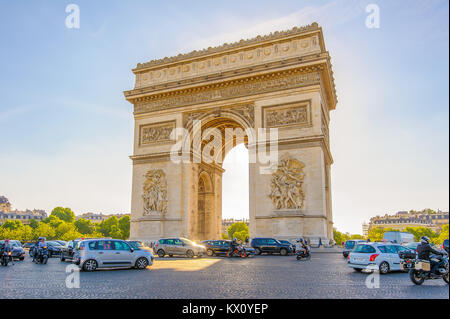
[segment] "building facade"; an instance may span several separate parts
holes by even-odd
[[[449,213],[440,211],[436,212],[425,210],[420,212],[414,211],[409,212],[405,211],[401,211],[391,215],[386,214],[383,216],[377,216],[370,219],[369,229],[378,227],[379,228],[390,228],[398,230],[403,230],[407,227],[425,227],[430,229],[436,232],[440,232],[443,225],[449,224]]]
[[[88,220],[94,223],[100,223],[109,218],[115,216],[119,219],[123,217],[128,215],[129,216],[131,214],[109,214],[95,213],[89,212],[81,215],[76,216],[76,220],[80,219],[80,218]]]
[[[39,222],[47,217],[47,213],[43,210],[39,210],[35,209],[31,210],[28,209],[24,211],[12,210],[12,206],[8,199],[4,196],[0,196],[0,225],[2,225],[5,221],[10,220],[18,220],[25,224],[29,224],[31,220],[35,220]]]

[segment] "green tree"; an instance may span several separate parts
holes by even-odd
[[[350,237],[348,234],[343,233],[339,231],[335,228],[333,230],[334,237],[334,241],[335,241],[337,245],[341,245],[342,243],[343,242],[344,242],[351,238]]]
[[[34,231],[34,234],[33,239],[37,239],[40,237],[46,237],[46,239],[55,239],[55,229],[47,223],[41,222],[40,222],[38,226]]]
[[[400,231],[390,228],[386,228],[376,227],[370,229],[368,234],[368,238],[373,242],[382,241],[384,236],[384,233],[390,231]]]
[[[422,236],[426,236],[430,238],[432,240],[436,238],[438,238],[438,234],[434,232],[430,229],[425,227],[406,227],[404,230],[405,232],[409,232],[413,234],[415,238],[416,241],[420,241],[420,239]]]
[[[82,234],[89,235],[93,234],[95,230],[95,225],[89,220],[83,218],[79,218],[81,219],[76,220],[74,224],[78,232]]]
[[[119,225],[112,225],[109,234],[109,236],[113,238],[120,239],[125,239],[123,234],[118,226]]]
[[[228,234],[227,233],[222,233],[221,238],[221,239],[225,239],[225,240],[229,239],[228,236]]]
[[[443,244],[443,243],[445,239],[449,239],[449,225],[447,224],[442,226],[442,229],[440,233],[438,238],[436,238],[434,242],[439,245]]]
[[[130,216],[126,215],[119,219],[119,228],[121,232],[123,240],[124,239],[128,239],[130,235]]]
[[[2,228],[10,230],[14,230],[19,229],[23,227],[23,223],[21,221],[17,220],[7,220],[1,225],[1,229]]]
[[[245,234],[240,232],[246,232],[246,236],[249,237],[249,229],[246,223],[244,222],[236,222],[234,223],[228,227],[227,231],[228,233],[228,238],[232,239],[236,237],[236,233],[240,233],[240,237],[241,236],[245,236],[243,235]]]
[[[350,236],[350,239],[361,240],[365,239],[364,238],[364,236],[358,234],[354,234]]]
[[[57,207],[53,209],[50,215],[51,216],[55,216],[62,220],[66,222],[73,223],[75,220],[75,215],[73,211],[69,208]]]
[[[34,219],[31,219],[29,223],[29,226],[33,229],[37,228],[39,223]]]
[[[117,217],[116,216],[112,216],[100,223],[97,230],[105,237],[111,237],[112,226],[116,226],[120,231],[119,226],[119,221]]]

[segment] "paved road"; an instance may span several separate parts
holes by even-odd
[[[406,273],[394,273],[380,276],[380,288],[368,289],[365,284],[368,274],[357,273],[347,267],[341,255],[330,253],[315,253],[311,261],[296,261],[294,256],[283,257],[279,256],[258,256],[246,259],[204,258],[200,259],[172,258],[156,259],[155,264],[145,270],[104,270],[91,273],[82,272],[80,279],[81,288],[66,289],[65,279],[67,275],[64,268],[70,263],[62,263],[57,259],[51,259],[47,265],[34,265],[28,257],[22,262],[16,262],[15,266],[0,267],[0,290],[3,298],[296,298],[449,298],[449,287],[443,280],[428,281],[422,286],[413,286]]]

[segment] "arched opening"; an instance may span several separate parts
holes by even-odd
[[[226,233],[228,227],[234,222],[241,221],[249,224],[249,155],[245,144],[241,143],[230,151],[226,156],[222,166],[225,171],[222,176],[222,215],[223,223],[222,232]]]

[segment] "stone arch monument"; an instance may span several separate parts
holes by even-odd
[[[301,236],[333,239],[333,228],[330,183],[330,167],[333,161],[330,150],[329,137],[330,111],[335,109],[337,101],[330,56],[325,47],[322,30],[317,24],[311,25],[212,48],[139,64],[133,71],[136,77],[134,89],[124,92],[126,98],[134,107],[135,131],[134,136],[133,173],[131,215],[131,239],[154,240],[161,237],[180,236],[195,240],[220,239],[222,225],[222,161],[228,149],[240,142],[259,148],[262,144],[257,140],[262,134],[258,129],[277,129],[277,165],[266,171],[260,162],[249,163],[250,237],[275,237],[281,239],[294,239]],[[173,147],[179,144],[192,146],[196,129],[200,134],[200,146],[196,154],[195,147],[189,149],[188,161],[174,161],[172,156],[181,154]],[[250,133],[241,141],[225,139],[227,129],[239,129]],[[209,130],[219,131],[221,138],[203,139],[202,135]],[[203,152],[210,141],[221,142],[213,151]],[[171,135],[174,129],[186,129],[184,137]],[[214,160],[208,162],[201,155],[199,161],[192,160],[204,152]]]

